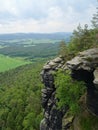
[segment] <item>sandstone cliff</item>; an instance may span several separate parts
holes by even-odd
[[[60,68],[64,70],[69,69],[71,70],[71,74],[72,78],[79,81],[83,81],[86,83],[87,91],[85,97],[86,110],[93,115],[96,116],[98,115],[98,48],[93,48],[95,49],[90,49],[83,52],[80,52],[78,56],[77,56],[71,60],[66,62],[66,64],[63,60],[62,57],[57,57],[57,58],[46,63],[41,73],[42,78],[42,82],[43,82],[45,87],[42,90],[42,106],[44,110],[44,118],[41,122],[40,126],[40,130],[60,130],[64,129],[65,130],[69,130],[72,123],[74,124],[73,127],[74,130],[82,130],[76,126],[75,125],[77,118],[69,117],[63,116],[66,114],[67,110],[68,109],[58,110],[56,104],[57,100],[55,96],[56,91],[56,87],[54,84],[54,78],[53,73],[59,69]],[[63,123],[63,128],[62,126]]]

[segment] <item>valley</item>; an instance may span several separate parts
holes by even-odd
[[[12,34],[8,35],[0,35],[0,130],[15,130],[13,129],[20,130],[38,130],[39,128],[40,121],[42,120],[43,116],[41,104],[41,90],[43,87],[42,82],[41,84],[40,74],[43,64],[48,60],[52,59],[53,58],[58,54],[59,48],[60,43],[62,39],[62,37],[57,38],[47,37],[44,35],[38,38],[38,35],[34,37],[30,35],[29,34],[29,38],[26,34],[25,37],[21,34],[17,35],[15,34]],[[65,35],[63,38],[64,39]]]
[[[47,60],[51,59],[57,55],[59,55],[58,54],[60,43],[62,40],[66,40],[68,41],[70,37],[71,33],[63,33],[45,34],[32,34],[34,33],[28,34],[22,34],[18,33],[20,34],[4,34],[0,35],[0,72],[4,72],[4,71],[12,69],[25,64],[33,63],[42,61],[45,62]]]

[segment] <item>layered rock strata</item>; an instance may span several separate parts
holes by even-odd
[[[81,81],[81,80],[84,81],[86,83],[87,91],[86,100],[86,104],[89,111],[90,112],[95,115],[98,115],[98,48],[93,48],[95,49],[90,49],[83,52],[80,52],[78,56],[69,61],[65,64],[62,58],[60,57],[46,63],[41,73],[42,81],[43,82],[45,87],[42,90],[42,104],[44,111],[44,118],[41,122],[40,126],[40,130],[62,130],[62,119],[64,115],[64,114],[62,110],[58,110],[56,105],[57,99],[55,98],[56,88],[54,84],[54,78],[53,73],[59,69],[60,68],[64,69],[62,70],[69,69],[70,69],[72,78]],[[67,125],[63,127],[65,129],[63,130],[68,130],[70,126],[71,123],[67,121],[70,119],[65,119],[67,123],[63,123]],[[66,111],[66,110],[64,111],[65,113]]]

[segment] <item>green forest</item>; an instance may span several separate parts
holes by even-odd
[[[59,54],[63,56],[65,60],[65,61],[72,58],[80,52],[91,48],[95,48],[98,47],[98,8],[95,9],[97,10],[96,14],[93,15],[91,23],[92,24],[92,28],[90,29],[89,30],[89,25],[85,24],[83,28],[82,28],[80,24],[78,25],[77,30],[76,28],[73,32],[73,36],[72,34],[69,44],[68,45],[65,41],[61,41],[59,52]]]
[[[6,72],[0,73],[0,130],[38,130],[39,128],[39,124],[42,117],[41,100],[41,91],[42,85],[40,80],[40,76],[39,74],[41,70],[43,63],[37,64],[31,64],[22,66],[11,70]]]
[[[0,48],[0,54],[6,55],[12,57],[22,57],[26,59],[31,59],[33,61],[37,59],[38,58],[45,58],[49,57],[56,56],[58,51],[59,45],[60,40],[42,39],[44,40],[40,39],[21,39],[23,40],[17,39],[13,39],[15,40],[1,40],[0,43],[1,47]]]

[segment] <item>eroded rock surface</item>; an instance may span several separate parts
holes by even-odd
[[[62,119],[63,115],[62,111],[58,110],[56,104],[57,99],[55,97],[56,88],[54,84],[54,78],[53,73],[63,66],[64,62],[63,61],[60,57],[57,57],[57,58],[51,61],[47,62],[43,68],[42,73],[41,71],[42,81],[43,82],[45,86],[42,90],[42,105],[44,109],[44,118],[41,123],[40,126],[40,130],[61,130],[62,128]]]
[[[69,69],[70,69],[72,78],[77,80],[79,81],[83,80],[86,84],[87,89],[86,100],[86,104],[89,112],[90,112],[95,115],[98,115],[98,48],[93,48],[95,49],[90,49],[83,52],[80,52],[78,56],[69,61],[65,64],[62,58],[60,57],[46,63],[41,73],[42,78],[42,82],[43,82],[45,87],[42,90],[42,105],[44,109],[44,118],[41,123],[40,128],[40,130],[61,130],[62,128],[62,119],[64,115],[63,111],[58,110],[56,105],[57,99],[55,98],[56,88],[54,84],[54,78],[53,73],[59,69],[60,68],[64,69],[62,70]],[[66,128],[70,123],[71,122],[67,122],[67,124],[65,127],[64,125],[65,130],[67,130],[67,128]],[[67,121],[69,120],[67,119],[65,120]]]
[[[87,88],[87,92],[86,101],[88,109],[92,114],[97,115],[98,115],[98,88],[97,90],[98,84],[98,48],[93,48],[95,49],[90,49],[83,52],[80,52],[79,55],[74,58],[66,63],[67,67],[70,69],[71,69],[72,74],[72,78],[77,79],[75,80],[80,80],[85,81]]]

